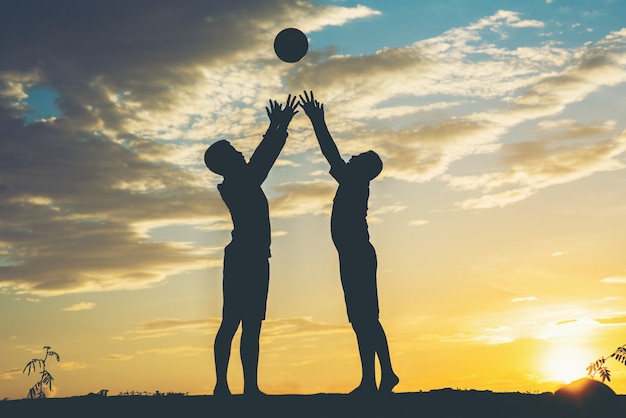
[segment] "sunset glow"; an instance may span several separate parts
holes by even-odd
[[[452,388],[542,393],[585,375],[585,366],[626,342],[626,1],[539,0],[431,1],[276,0],[84,1],[4,1],[0,7],[0,347],[0,398],[22,399],[35,382],[21,370],[49,344],[62,360],[48,364],[55,381],[54,396],[67,397],[107,389],[111,396],[125,391],[212,394],[215,383],[213,344],[222,313],[222,262],[233,224],[216,187],[223,178],[207,170],[202,157],[209,144],[227,138],[248,160],[268,126],[267,102],[311,90],[324,105],[328,127],[344,159],[371,149],[381,156],[384,171],[371,183],[368,211],[369,232],[377,253],[380,320],[387,334],[393,366],[400,378],[397,393]],[[347,318],[336,253],[330,234],[330,211],[336,186],[302,109],[290,123],[287,143],[263,185],[269,204],[272,233],[269,294],[260,343],[259,385],[267,393],[348,393],[360,382],[360,365],[355,337]],[[272,43],[280,29],[296,27],[308,37],[308,53],[291,64],[277,58]],[[238,340],[235,336],[229,375],[234,394],[243,390]],[[613,391],[626,394],[626,366],[608,359]]]
[[[564,345],[547,351],[543,359],[543,366],[546,376],[549,380],[560,381],[564,383],[568,383],[581,378],[586,377],[586,373],[585,368],[588,363],[595,360],[595,355],[588,350],[582,349],[573,344],[571,345]]]

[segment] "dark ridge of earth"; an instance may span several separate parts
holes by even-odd
[[[498,393],[487,391],[442,389],[425,392],[395,393],[390,395],[362,398],[341,394],[287,395],[270,395],[260,398],[249,398],[239,395],[224,399],[211,396],[90,396],[33,400],[10,400],[0,402],[0,417],[108,417],[112,418],[131,417],[244,417],[248,418],[259,417],[321,417],[390,417],[479,417],[483,418],[498,417],[506,418],[521,417],[529,418],[588,417],[626,417],[626,395],[594,396],[585,398],[564,396],[558,393],[529,394],[525,393]]]

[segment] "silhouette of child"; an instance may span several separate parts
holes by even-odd
[[[289,95],[284,110],[281,104],[270,100],[270,107],[266,109],[271,124],[247,164],[242,153],[238,151],[226,140],[220,140],[209,146],[204,155],[205,164],[212,171],[225,177],[223,182],[217,186],[221,196],[230,211],[233,226],[231,242],[225,247],[223,269],[223,305],[222,320],[214,341],[214,352],[217,381],[214,390],[214,395],[231,395],[226,378],[233,337],[241,322],[242,328],[240,352],[244,376],[244,395],[263,395],[258,386],[259,339],[262,321],[265,317],[269,281],[270,227],[268,202],[261,186],[285,144],[288,135],[287,128],[296,111],[296,98]]]
[[[309,95],[305,90],[304,97],[300,94],[300,105],[311,121],[322,153],[330,164],[330,174],[339,184],[334,198],[331,219],[331,235],[339,256],[340,274],[348,316],[356,335],[362,367],[362,377],[360,385],[351,393],[356,394],[368,394],[376,392],[375,369],[375,355],[379,359],[382,374],[378,392],[389,394],[399,381],[391,365],[387,339],[379,318],[379,311],[376,276],[377,264],[376,252],[369,239],[368,225],[366,219],[369,194],[369,183],[382,171],[382,160],[373,150],[351,157],[347,164],[342,158],[327,127],[324,116],[324,106],[314,99],[313,91]]]

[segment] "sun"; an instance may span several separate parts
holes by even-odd
[[[586,376],[586,367],[594,356],[588,351],[574,345],[564,345],[550,348],[542,359],[542,370],[546,378],[552,381],[558,381],[566,384],[578,379]]]

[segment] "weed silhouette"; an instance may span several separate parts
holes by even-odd
[[[46,362],[49,357],[53,357],[60,361],[60,357],[58,353],[52,351],[50,346],[44,346],[45,351],[45,355],[43,359],[33,359],[27,363],[22,373],[28,371],[28,375],[37,371],[37,367],[41,368],[40,372],[41,376],[40,380],[32,387],[30,389],[27,396],[28,399],[42,398],[46,398],[46,394],[44,390],[44,386],[48,386],[48,390],[52,390],[52,383],[54,378],[46,368]]]

